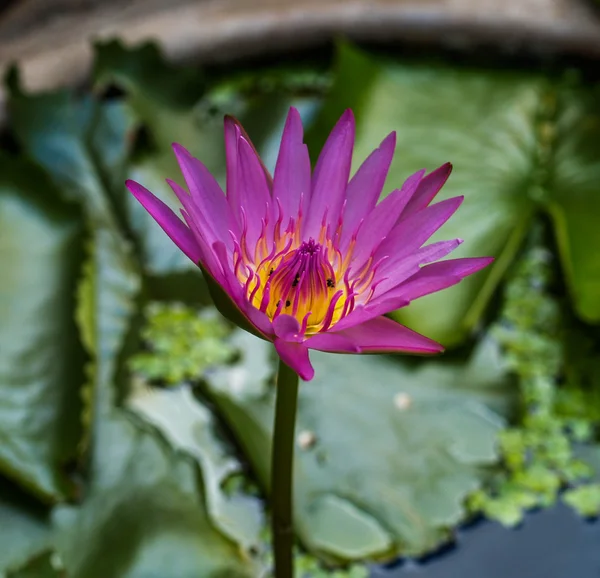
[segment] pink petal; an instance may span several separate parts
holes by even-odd
[[[442,201],[419,211],[406,219],[402,219],[392,230],[387,237],[376,250],[374,260],[378,260],[385,256],[395,255],[399,252],[408,252],[416,250],[424,244],[456,211],[465,198],[461,196]]]
[[[201,260],[202,252],[200,247],[193,234],[190,230],[175,214],[168,206],[144,187],[136,182],[131,180],[127,180],[126,185],[129,190],[155,220],[158,224],[188,258],[196,264]]]
[[[352,260],[352,268],[358,268],[370,257],[381,242],[393,229],[404,208],[414,193],[424,173],[424,169],[412,175],[406,180],[401,189],[395,190],[376,206],[363,222],[359,229],[356,241],[356,246]]]
[[[240,135],[238,145],[238,182],[240,202],[239,210],[243,208],[246,217],[248,247],[252,248],[256,245],[263,227],[263,219],[267,220],[271,228],[274,224],[273,202],[271,198],[270,185],[261,162],[250,143]]]
[[[340,334],[326,332],[317,334],[304,341],[305,346],[311,349],[334,353],[359,353],[360,350],[356,344],[350,339]]]
[[[454,250],[463,242],[460,238],[447,241],[443,241],[430,244],[408,254],[400,248],[397,254],[391,255],[389,259],[385,260],[378,269],[374,280],[377,284],[374,297],[384,294],[406,280],[410,277],[418,273],[421,265],[435,261],[444,257]]]
[[[223,242],[215,242],[212,247],[215,255],[222,266],[223,273],[220,281],[216,279],[235,307],[243,318],[255,329],[255,333],[267,340],[271,340],[273,334],[272,325],[270,321],[266,315],[251,305],[247,300],[244,294],[241,284],[234,274],[229,265],[231,259]]]
[[[345,330],[362,324],[372,319],[409,305],[409,301],[403,298],[396,297],[389,299],[387,294],[364,305],[359,305],[348,315],[333,326],[332,331],[338,331]]]
[[[494,261],[494,257],[469,257],[442,261],[428,265],[422,268],[419,274],[421,276],[430,275],[428,276],[449,275],[456,276],[463,278],[476,272],[484,268],[489,265]]]
[[[174,143],[173,148],[176,157],[192,198],[199,211],[210,219],[211,224],[217,238],[229,245],[232,243],[228,230],[237,232],[238,228],[234,222],[232,213],[225,196],[218,183],[202,162],[196,159],[181,145]]]
[[[223,281],[223,270],[221,264],[215,254],[210,243],[204,235],[202,231],[198,228],[197,224],[183,208],[181,212],[184,219],[200,248],[202,255],[201,259],[202,265],[211,275],[214,278],[220,283]]]
[[[287,341],[299,341],[301,338],[299,334],[301,329],[298,320],[293,316],[286,314],[280,314],[273,320],[273,328],[274,332],[277,337]]]
[[[279,200],[283,212],[282,219],[283,228],[288,224],[290,217],[297,218],[301,199],[304,205],[308,207],[311,191],[311,171],[310,160],[307,146],[303,142],[303,130],[301,118],[297,110],[292,107],[289,112],[284,129],[274,175],[273,190],[273,198]]]
[[[224,123],[225,150],[226,154],[226,194],[228,202],[232,210],[238,226],[242,226],[241,216],[236,209],[240,207],[240,197],[238,181],[238,123],[232,116],[225,116]]]
[[[203,238],[205,238],[210,245],[219,238],[207,213],[200,210],[189,193],[174,181],[165,179],[177,197],[182,206],[198,228],[202,233]]]
[[[234,218],[241,227],[242,223],[242,218],[240,210],[243,198],[241,188],[244,184],[240,174],[239,147],[241,138],[249,145],[254,155],[261,167],[262,171],[270,189],[272,185],[272,180],[270,175],[261,160],[255,148],[247,134],[239,122],[234,118],[227,115],[224,122],[226,157],[227,193],[227,200],[234,214]]]
[[[414,275],[393,289],[373,300],[373,303],[384,300],[391,304],[398,300],[409,302],[432,293],[448,288],[460,282],[463,278],[476,272],[490,264],[494,258],[464,258],[437,262],[423,267]]]
[[[368,158],[362,164],[348,185],[346,195],[346,205],[343,218],[343,227],[340,248],[344,250],[361,222],[375,207],[384,185],[394,153],[396,141],[396,133],[392,132]]]
[[[296,342],[289,342],[279,338],[275,338],[274,344],[277,352],[282,361],[294,371],[305,381],[309,381],[313,379],[314,375],[314,369],[310,362],[308,350],[304,345]]]
[[[325,215],[327,215],[327,222],[332,224],[332,230],[337,226],[344,200],[350,172],[355,133],[355,123],[352,111],[348,108],[333,129],[325,144],[315,167],[312,183],[312,192],[307,217],[303,227],[303,238],[307,239],[311,237],[318,239],[321,228]]]
[[[274,336],[274,332],[272,323],[268,316],[253,306],[248,301],[244,301],[242,309],[246,318],[249,319],[253,326],[257,328],[259,332],[263,335],[266,340],[272,341]]]
[[[360,352],[376,353],[390,353],[399,352],[419,354],[430,354],[439,353],[444,350],[443,346],[432,340],[415,332],[400,324],[385,317],[378,317],[338,333],[340,335],[350,340],[359,348]]]
[[[446,163],[424,177],[413,197],[407,205],[401,217],[404,219],[429,205],[429,204],[443,186],[449,177],[452,170],[452,163]]]

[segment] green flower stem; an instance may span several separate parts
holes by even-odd
[[[271,471],[271,484],[272,528],[274,559],[274,578],[292,578],[294,573],[293,558],[293,548],[294,538],[292,512],[293,477],[294,438],[298,392],[298,375],[280,359],[277,381],[276,402],[273,437]]]

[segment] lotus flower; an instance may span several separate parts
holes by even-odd
[[[219,309],[242,326],[274,344],[280,358],[304,380],[310,380],[315,374],[309,358],[309,349],[341,353],[406,352],[416,354],[440,353],[443,346],[384,316],[418,298],[453,285],[489,264],[492,258],[467,258],[439,261],[463,242],[459,239],[424,244],[459,208],[464,197],[455,197],[430,205],[452,171],[449,162],[427,175],[423,169],[408,178],[405,183],[378,203],[394,152],[396,136],[392,132],[349,179],[355,133],[354,115],[347,109],[333,129],[312,172],[299,112],[291,108],[286,122],[273,178],[267,171],[242,126],[232,117],[225,118],[225,140],[227,163],[226,196],[206,167],[179,144],[172,145],[188,189],[167,180],[180,202],[183,221],[157,197],[135,181],[127,181],[128,188],[173,241],[204,272]]]

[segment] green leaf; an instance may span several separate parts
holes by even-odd
[[[555,149],[549,169],[548,198],[547,208],[554,221],[557,241],[567,281],[577,313],[588,322],[600,322],[600,255],[593,248],[600,245],[600,230],[597,225],[600,215],[600,106],[600,87],[596,86],[587,90],[580,87],[564,87],[555,95],[556,121],[547,128],[549,145]]]
[[[495,264],[452,288],[426,297],[395,313],[394,317],[414,329],[448,345],[458,344],[475,326],[503,274],[517,252],[536,210],[544,208],[551,212],[556,223],[563,261],[578,312],[588,320],[600,320],[600,262],[590,247],[598,244],[598,231],[594,224],[600,216],[598,176],[600,172],[597,150],[600,134],[596,93],[581,86],[566,90],[564,84],[537,74],[522,74],[425,63],[401,63],[371,57],[343,43],[339,48],[333,89],[307,138],[313,150],[318,149],[344,108],[352,107],[357,117],[356,167],[392,129],[398,132],[397,152],[389,174],[384,194],[400,186],[409,175],[424,167],[429,171],[450,160],[455,170],[438,198],[465,195],[464,204],[433,239],[460,238],[466,240],[455,253],[456,257],[488,255],[496,257]]]
[[[11,82],[9,100],[11,125],[25,152],[45,169],[67,198],[76,200],[84,206],[89,220],[95,225],[114,229],[124,225],[124,214],[126,163],[132,141],[132,119],[126,108],[119,102],[102,103],[89,96],[78,99],[67,91],[29,95],[23,93],[17,83]]]
[[[23,494],[4,480],[0,480],[0,518],[2,522],[0,526],[0,573],[15,570],[26,564],[32,559],[48,549],[51,543],[51,532],[48,510]]]
[[[594,483],[567,490],[564,494],[563,499],[566,503],[572,507],[581,515],[587,517],[596,517],[600,515],[600,483]]]
[[[234,352],[222,339],[230,332],[230,328],[214,308],[208,308],[200,311],[177,304],[170,305],[158,302],[152,302],[146,308],[147,323],[141,335],[148,350],[137,353],[130,361],[130,368],[147,381],[159,380],[171,386],[180,384],[185,381],[199,379],[207,369],[214,365],[226,363],[232,356]]]
[[[78,317],[93,359],[90,375],[92,387],[90,415],[93,419],[93,429],[89,481],[83,502],[76,506],[62,506],[54,509],[55,547],[70,578],[105,578],[109,576],[128,578],[192,578],[196,576],[217,577],[250,577],[252,564],[241,556],[234,546],[213,528],[205,508],[203,484],[197,467],[191,459],[174,453],[164,440],[128,412],[114,407],[117,393],[122,393],[128,376],[123,370],[129,347],[136,343],[139,275],[113,228],[101,228],[96,231],[86,275],[80,287]]]
[[[503,424],[502,418],[486,406],[486,402],[506,410],[507,398],[505,376],[493,343],[484,341],[467,364],[447,364],[433,361],[411,369],[409,364],[381,356],[342,356],[311,353],[316,371],[315,381],[301,385],[297,431],[295,486],[296,530],[305,547],[328,558],[347,560],[403,554],[416,555],[432,549],[449,538],[448,528],[464,519],[463,499],[480,485],[481,466],[496,461],[496,435]],[[210,394],[251,462],[263,486],[267,489],[274,394],[266,380],[271,370],[269,345],[241,332],[235,336],[243,358],[239,365],[213,372],[207,377]]]
[[[105,578],[109,576],[123,578],[194,578],[198,576],[209,578],[249,578],[255,575],[251,561],[242,557],[240,552],[214,529],[205,510],[201,481],[196,468],[189,458],[174,455],[164,442],[118,410],[104,416],[98,428],[91,484],[84,502],[80,507],[61,507],[56,510],[54,519],[57,530],[57,549],[70,578]]]
[[[172,447],[194,457],[201,466],[206,492],[207,508],[211,518],[221,531],[237,543],[246,551],[259,548],[262,525],[262,507],[258,500],[239,492],[225,493],[224,489],[228,480],[234,476],[243,473],[241,464],[218,431],[216,420],[207,407],[194,398],[189,386],[185,385],[173,390],[150,388],[145,384],[141,384],[128,399],[127,406],[156,427],[166,438]]]
[[[58,560],[55,554],[50,552],[46,552],[33,559],[29,563],[15,571],[7,574],[7,578],[63,578],[64,574],[61,573],[61,569],[57,565]]]
[[[59,194],[41,171],[31,164],[2,156],[0,162],[0,267],[4,275],[0,291],[1,312],[0,317],[0,470],[47,500],[60,500],[69,492],[62,466],[75,455],[80,435],[79,414],[80,408],[79,389],[83,379],[83,353],[72,316],[76,280],[81,261],[82,228],[78,211],[61,200]]]

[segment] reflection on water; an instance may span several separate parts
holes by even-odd
[[[508,530],[496,523],[484,521],[458,532],[457,546],[432,557],[421,563],[411,561],[403,562],[388,570],[374,569],[371,578],[600,578],[600,522],[583,521],[567,506],[560,504],[551,509],[530,514],[522,526],[514,530]]]

